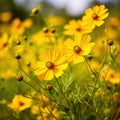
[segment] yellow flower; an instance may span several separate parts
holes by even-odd
[[[72,20],[68,23],[70,24],[65,25],[64,28],[65,29],[64,34],[66,35],[70,35],[83,34],[90,33],[92,30],[92,28],[85,24],[84,21],[80,20]]]
[[[68,61],[72,61],[75,63],[73,64],[79,63],[84,61],[84,56],[89,54],[91,50],[95,43],[89,43],[91,39],[90,35],[84,35],[86,36],[81,37],[83,36],[76,36],[75,41],[74,41],[70,39],[66,40],[64,44],[65,44],[65,50],[64,50],[67,57],[68,57]]]
[[[24,23],[22,23],[24,27],[29,29],[30,28],[33,26],[33,20],[31,18],[27,18],[27,19],[22,22]]]
[[[48,49],[53,47],[56,40],[55,35],[55,34],[51,32],[48,28],[43,28],[43,30],[41,30],[31,36],[31,41],[34,45],[35,43],[35,49],[38,48],[40,48],[36,50],[38,50],[38,52],[49,50]]]
[[[26,30],[25,29],[23,25],[22,22],[19,18],[15,18],[12,22],[10,26],[10,32],[14,34],[20,34],[18,35],[24,34],[22,33]]]
[[[2,54],[3,55],[5,56],[5,52],[9,50],[9,45],[10,47],[8,39],[9,37],[8,33],[2,33],[0,37],[0,43],[1,41],[0,46],[0,58]]]
[[[27,108],[29,108],[32,104],[32,100],[21,95],[15,95],[12,101],[12,103],[9,103],[8,106],[9,107],[14,110],[14,111],[19,112],[26,109]]]
[[[103,19],[105,19],[108,15],[110,13],[106,12],[108,11],[107,7],[106,9],[104,5],[99,5],[101,6],[94,6],[93,9],[89,8],[85,11],[85,17],[84,15],[82,20],[90,25],[92,25],[90,26],[94,28],[95,26],[99,26],[103,24],[104,23]]]
[[[59,118],[59,111],[55,108],[53,109],[49,107],[45,107],[42,112],[42,116],[38,116],[37,119],[38,120],[42,120],[44,117],[44,120],[58,120]]]
[[[6,22],[10,21],[12,17],[12,13],[8,11],[0,13],[0,21],[5,22]]]
[[[53,51],[49,51],[49,54],[48,55],[44,54],[42,55],[41,53],[40,60],[42,61],[38,61],[36,64],[34,73],[38,76],[40,80],[44,79],[46,80],[50,80],[54,78],[54,76],[58,78],[60,76],[63,74],[63,69],[64,71],[67,67],[67,65],[66,61],[65,56],[62,56],[64,55],[58,52]]]
[[[101,78],[102,78],[107,81],[113,84],[120,84],[120,73],[117,71],[113,69],[108,66],[101,72]]]

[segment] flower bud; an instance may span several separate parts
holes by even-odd
[[[106,42],[108,42],[108,45],[111,45],[109,46],[113,45],[113,40],[110,39]]]
[[[43,27],[43,32],[46,33],[50,32],[49,31],[49,29],[45,27],[44,29]]]
[[[53,28],[51,31],[52,34],[53,32],[53,34],[57,31]]]
[[[28,39],[27,36],[25,36],[22,38],[26,41]]]
[[[14,57],[18,60],[21,59],[21,55],[18,54]]]
[[[52,90],[52,85],[48,84],[47,86],[47,90]]]
[[[39,13],[39,9],[40,8],[37,7],[33,8],[31,12],[33,15],[37,15]]]
[[[22,42],[18,41],[17,40],[16,45],[20,45],[21,43]]]
[[[21,74],[17,76],[17,80],[20,81],[24,80],[23,79],[23,76]]]

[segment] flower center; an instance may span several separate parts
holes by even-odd
[[[81,31],[81,28],[77,28],[76,31],[79,32]]]
[[[94,13],[93,12],[92,17],[95,21],[96,20],[100,17],[96,14]]]
[[[19,101],[19,105],[22,106],[25,104],[21,101]]]
[[[5,43],[4,43],[2,47],[3,48],[4,48],[9,44]]]
[[[81,48],[77,45],[76,44],[73,48],[74,52],[78,54],[79,53],[81,52]]]
[[[46,67],[49,69],[53,69],[54,68],[54,64],[52,62],[48,61],[47,63],[46,61]]]

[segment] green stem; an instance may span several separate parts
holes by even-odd
[[[55,79],[59,87],[61,93],[67,103],[67,105],[71,106],[69,105],[71,105],[68,100],[64,94],[64,93],[59,82],[57,78],[55,76]],[[72,115],[69,115],[70,119],[71,120],[73,120],[71,116]]]

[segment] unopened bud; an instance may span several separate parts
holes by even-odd
[[[106,87],[108,88],[106,89],[111,90],[111,87],[109,86]]]
[[[110,46],[113,45],[113,40],[110,39],[107,41]]]
[[[22,38],[26,41],[27,40],[27,36],[25,36]]]
[[[17,55],[14,57],[18,60],[21,59],[21,55],[17,54],[19,55]]]
[[[17,80],[20,81],[24,80],[23,79],[23,76],[21,74],[17,76]]]
[[[48,84],[50,85],[47,85],[47,90],[52,90],[52,85]]]
[[[17,40],[16,45],[20,45],[21,43],[22,42],[18,41]]]
[[[33,15],[37,15],[38,14],[40,9],[38,7],[34,7],[36,8],[33,8],[31,12]]]
[[[51,33],[55,33],[57,31],[53,28],[51,31]]]
[[[50,32],[49,31],[48,28],[44,27],[46,28],[43,28],[43,32],[46,33]]]
[[[89,55],[87,56],[88,60],[92,60],[93,58],[93,56],[91,55]]]
[[[32,63],[28,62],[26,63],[29,68],[31,65],[31,64]]]

